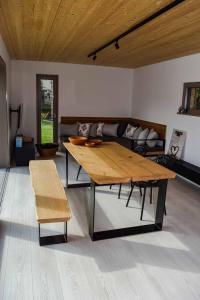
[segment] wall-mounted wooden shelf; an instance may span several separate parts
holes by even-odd
[[[177,112],[178,116],[179,115],[189,116],[200,117],[200,115],[189,113],[181,113]]]

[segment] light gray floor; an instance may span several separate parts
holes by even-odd
[[[39,247],[37,225],[35,219],[34,200],[29,177],[28,168],[13,168],[10,173],[6,192],[0,217],[0,299],[23,299],[27,300],[32,299],[76,299],[92,300],[101,299],[129,300],[140,299],[150,300],[163,299],[187,300],[200,299],[200,189],[180,179],[170,181],[167,196],[167,214],[163,231],[122,238],[118,238],[96,242],[92,242],[89,237],[85,209],[85,202],[88,196],[88,189],[71,190],[67,192],[73,216],[69,224],[69,243],[43,247]],[[127,219],[124,214],[124,207],[129,188],[124,187],[122,200],[117,200],[117,186],[111,191],[107,187],[102,189],[98,194],[99,213],[100,217],[97,221],[97,228],[101,229],[108,226],[113,227],[125,222],[128,226],[131,214],[135,218],[135,212],[141,203],[138,191],[135,191],[134,196],[130,202],[131,207],[127,209]],[[53,234],[64,229],[62,224],[44,226],[43,233]],[[56,160],[60,176],[63,181],[65,172],[64,159],[60,157]],[[145,212],[145,219],[154,216],[154,205],[149,205],[148,200]],[[70,165],[75,178],[77,166]],[[116,213],[123,210],[122,217]],[[80,179],[86,180],[84,173]]]
[[[0,168],[0,210],[1,208],[1,204],[3,197],[5,185],[5,179],[7,175],[6,170],[5,168]]]
[[[3,183],[6,172],[6,169],[2,168],[0,170],[0,192],[3,184]]]

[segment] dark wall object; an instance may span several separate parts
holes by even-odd
[[[28,166],[30,160],[35,160],[35,149],[34,142],[31,142],[27,143],[23,142],[23,146],[20,148],[15,148],[15,160],[16,166]]]
[[[17,107],[19,108],[13,109],[10,105],[10,111],[9,109],[10,113],[10,121],[12,118],[11,119],[12,113],[16,113],[17,115],[17,122],[16,135],[18,130],[21,126],[22,112],[23,105],[21,104]]]

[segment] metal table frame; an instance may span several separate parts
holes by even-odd
[[[95,183],[92,179],[87,183],[78,183],[68,184],[69,173],[68,166],[68,162],[69,152],[66,148],[66,188],[71,188],[90,187],[90,196],[88,208],[88,216],[89,234],[92,241],[94,241],[112,238],[125,236],[162,230],[163,224],[163,220],[165,208],[166,195],[168,179],[164,179],[159,181],[159,187],[158,194],[156,211],[155,220],[155,224],[149,224],[137,226],[121,228],[109,230],[94,232],[95,216],[95,190],[96,186],[105,186],[109,184],[100,185]]]

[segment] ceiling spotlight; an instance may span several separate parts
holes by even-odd
[[[93,59],[94,60],[96,60],[97,57],[96,54],[94,54]]]
[[[121,48],[120,47],[117,39],[115,43],[115,48],[117,49]]]

